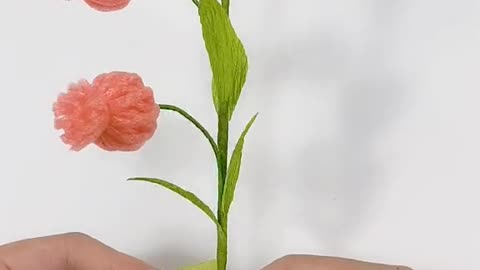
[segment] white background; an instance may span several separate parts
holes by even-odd
[[[310,253],[351,257],[367,260],[407,264],[417,269],[480,269],[478,257],[480,238],[479,190],[480,130],[479,123],[480,1],[374,0],[298,0],[233,0],[232,19],[249,53],[250,76],[232,123],[232,138],[236,138],[246,122],[257,110],[260,115],[246,142],[243,168],[231,219],[230,262],[231,269],[257,269],[272,260],[288,253]],[[176,104],[191,112],[214,133],[216,125],[210,93],[210,73],[195,6],[188,0],[133,0],[129,8],[118,13],[102,14],[88,8],[82,1],[42,0],[18,0],[3,2],[0,9],[0,115],[1,131],[0,242],[71,231],[85,232],[120,250],[139,257],[152,264],[178,266],[209,259],[214,256],[215,238],[214,227],[202,213],[172,193],[146,183],[130,183],[123,180],[131,176],[163,177],[194,191],[210,205],[215,205],[215,164],[208,144],[196,129],[172,112],[161,113],[157,134],[141,151],[133,153],[107,153],[92,147],[78,153],[70,152],[59,140],[59,132],[53,129],[52,103],[68,84],[82,78],[90,80],[97,74],[114,70],[137,72],[154,88],[157,102]]]

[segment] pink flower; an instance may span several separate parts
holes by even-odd
[[[108,12],[120,10],[124,8],[129,4],[130,0],[84,0],[89,6],[99,11],[106,12]]]
[[[113,72],[106,74],[100,74],[91,84],[83,80],[76,84],[70,85],[68,92],[59,96],[57,101],[54,105],[55,125],[56,129],[63,129],[64,133],[61,137],[65,143],[71,145],[72,150],[78,151],[92,143],[108,151],[135,151],[144,145],[146,141],[152,137],[157,127],[157,121],[160,111],[159,106],[155,103],[152,90],[144,85],[142,79],[136,74],[121,72]]]

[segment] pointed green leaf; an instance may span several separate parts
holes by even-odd
[[[201,0],[199,7],[200,20],[202,25],[203,36],[208,54],[213,75],[212,88],[214,104],[218,115],[227,115],[230,120],[237,103],[246,80],[248,66],[248,62],[245,50],[233,27],[225,10],[217,0]]]
[[[178,270],[216,270],[217,268],[217,264],[215,260],[214,260],[207,262],[198,265],[182,268]]]
[[[194,194],[174,184],[164,180],[151,178],[136,177],[138,178],[131,178],[127,180],[134,181],[140,181],[152,183],[162,186],[178,194],[184,198],[188,200],[195,205],[207,215],[214,222],[217,227],[221,227],[216,218],[212,210],[200,199]]]
[[[236,145],[232,155],[228,169],[227,176],[222,204],[223,215],[225,218],[228,214],[231,205],[233,201],[236,187],[239,176],[240,169],[244,142],[246,135],[256,119],[258,114],[256,114],[249,122],[242,133]]]

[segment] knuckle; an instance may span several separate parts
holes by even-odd
[[[69,232],[71,233],[66,233],[62,235],[65,238],[70,240],[79,241],[92,240],[92,238],[88,235],[84,233],[78,232]]]
[[[78,232],[69,232],[71,233],[66,233],[62,235],[59,235],[59,239],[61,240],[66,248],[69,249],[76,246],[81,246],[90,245],[95,242],[96,242],[96,240],[90,236],[84,233]]]

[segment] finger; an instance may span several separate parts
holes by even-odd
[[[102,270],[106,269],[117,270],[152,270],[152,268],[139,260],[118,252],[94,239],[82,234],[74,233],[72,234],[67,234],[27,240],[17,242],[0,247],[0,270]]]
[[[377,264],[339,258],[315,256],[301,255],[289,255],[276,261],[263,269],[266,270],[288,270],[292,269],[299,270],[413,270],[407,267],[381,264]]]

